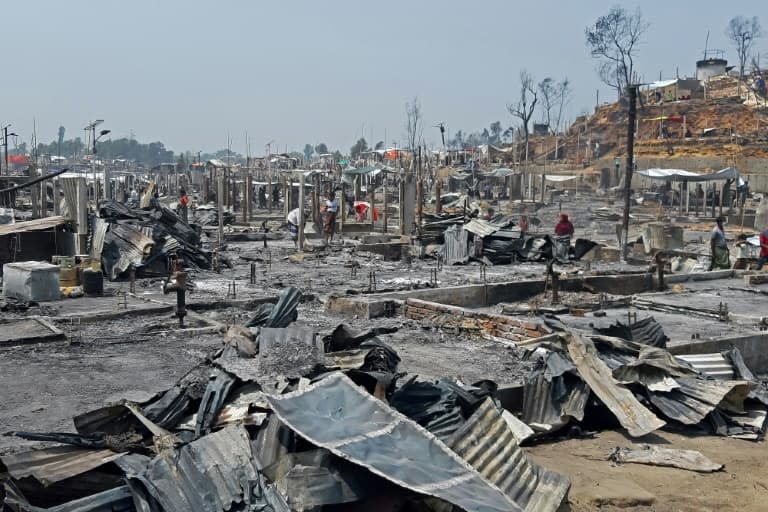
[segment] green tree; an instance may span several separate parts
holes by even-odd
[[[375,150],[381,150],[385,149],[385,142],[383,141],[378,141],[375,146]]]
[[[324,154],[328,154],[329,152],[327,145],[324,143],[319,143],[315,148],[315,152],[320,155]]]
[[[356,158],[362,153],[369,149],[365,138],[360,138],[352,147],[350,150],[350,154],[352,158]]]
[[[303,151],[305,162],[309,162],[311,159],[314,152],[314,147],[310,144],[305,144]]]

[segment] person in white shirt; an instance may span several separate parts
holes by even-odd
[[[299,249],[298,245],[299,225],[302,221],[301,216],[301,210],[297,208],[290,211],[287,216],[286,220],[291,238],[292,239],[297,250]]]
[[[336,199],[334,191],[330,191],[327,196],[327,199],[325,205],[325,210],[323,228],[324,241],[326,245],[331,241],[335,230],[336,218],[339,207],[339,201]]]

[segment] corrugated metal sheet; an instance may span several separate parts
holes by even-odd
[[[286,425],[313,444],[327,449],[336,455],[351,461],[396,484],[423,494],[436,497],[460,507],[468,512],[519,511],[524,510],[497,487],[486,480],[473,468],[453,451],[427,431],[371,395],[362,390],[343,374],[334,373],[301,391],[268,397],[274,412]]]
[[[93,225],[91,237],[91,249],[90,253],[92,258],[100,258],[103,248],[106,236],[108,225],[108,223],[99,217],[93,217]]]
[[[89,471],[116,459],[122,455],[108,449],[88,449],[71,446],[57,446],[49,448],[7,455],[2,457],[2,462],[7,468],[10,475],[15,479],[19,479],[31,476],[44,485],[49,485]]]
[[[609,368],[598,356],[597,351],[592,341],[577,334],[569,333],[564,335],[569,353],[581,376],[595,394],[611,411],[632,437],[639,437],[645,435],[665,425],[665,422],[658,418],[640,403],[630,390],[616,383]]]
[[[75,215],[77,208],[77,180],[81,178],[60,178],[59,182],[62,188],[64,195],[64,203],[66,208],[62,210],[63,215],[72,220],[76,220]]]
[[[519,445],[518,441],[502,416],[501,412],[491,399],[486,399],[464,425],[447,440],[446,444],[488,480],[494,484],[525,510],[529,512],[553,512],[558,509],[569,489],[570,483],[566,477],[543,469],[528,460]]]
[[[699,372],[707,376],[719,379],[730,380],[734,379],[734,369],[732,364],[721,353],[713,353],[709,354],[681,355],[675,356],[689,364]]]
[[[644,226],[643,237],[643,241],[645,252],[649,253],[655,250],[679,250],[684,247],[683,238],[683,227],[659,223],[649,223]]]
[[[464,230],[482,238],[489,236],[497,232],[502,226],[494,225],[487,221],[477,219],[473,219],[462,227]]]
[[[31,220],[0,225],[0,236],[4,236],[24,232],[48,230],[68,223],[68,220],[61,216],[54,216]]]
[[[617,337],[625,340],[634,341],[641,344],[665,348],[669,340],[664,331],[662,326],[651,315],[631,324],[627,324],[617,320],[615,323],[606,327],[596,326],[594,330],[601,334]]]
[[[136,267],[141,266],[145,255],[149,253],[154,242],[152,239],[133,227],[125,224],[112,224],[105,237],[105,246],[114,245],[118,252],[118,256],[115,262],[107,261],[105,265],[106,269],[109,273],[111,279],[115,279],[119,275],[126,271],[132,264]]]
[[[442,257],[445,265],[463,264],[469,262],[468,232],[458,225],[453,225],[444,231],[444,243],[442,251]]]
[[[704,420],[707,415],[719,407],[731,411],[742,411],[744,401],[754,385],[747,381],[732,381],[686,378],[676,378],[678,387],[668,392],[650,392],[649,396],[652,404],[660,410],[666,417],[687,425],[695,425]]]
[[[26,500],[21,497],[16,495],[13,491],[9,493],[5,503],[12,507],[16,507],[27,512],[135,512],[136,510],[131,492],[127,486],[121,486],[48,508],[41,508],[30,505]]]
[[[171,454],[161,454],[151,461],[145,473],[136,477],[166,512],[215,511],[230,510],[234,504],[245,502],[253,506],[257,503],[263,504],[264,508],[253,508],[257,510],[265,510],[270,505],[275,512],[287,511],[288,507],[272,488],[262,487],[263,479],[256,468],[248,434],[242,426],[226,428],[184,446]]]
[[[522,418],[524,422],[536,430],[542,432],[551,432],[566,426],[572,418],[581,421],[584,416],[584,410],[590,394],[588,386],[579,377],[558,377],[563,380],[559,385],[553,380],[548,380],[542,371],[525,383]],[[556,388],[566,393],[562,396],[555,398]]]

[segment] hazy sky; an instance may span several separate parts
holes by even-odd
[[[65,125],[68,138],[83,134],[82,129],[91,119],[102,118],[115,139],[133,133],[142,143],[159,140],[175,151],[225,148],[229,131],[234,151],[245,152],[245,130],[250,138],[252,155],[262,155],[265,143],[274,139],[281,148],[301,150],[306,143],[324,142],[345,152],[362,133],[370,141],[403,142],[404,103],[418,95],[426,121],[425,139],[436,143],[440,134],[432,125],[442,121],[450,131],[478,131],[499,119],[505,127],[515,122],[505,108],[517,95],[519,70],[526,67],[536,78],[568,76],[576,89],[568,117],[594,106],[597,88],[602,100],[614,97],[596,78],[595,66],[584,46],[584,28],[613,4],[595,1],[485,1],[423,0],[376,2],[337,0],[276,1],[238,0],[136,0],[121,2],[106,0],[3,1],[1,34],[4,50],[0,119],[28,141],[36,118],[38,141],[55,140],[58,126]],[[723,31],[732,15],[761,15],[763,5],[754,0],[737,2],[646,0],[641,7],[650,24],[637,66],[646,80],[674,77],[676,66],[681,75],[691,75],[704,48],[708,28],[711,32],[709,47],[725,49],[730,62],[736,59]],[[768,49],[768,37],[755,46]],[[634,10],[636,3],[619,3]]]

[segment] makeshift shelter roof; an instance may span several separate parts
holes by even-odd
[[[0,225],[0,236],[24,232],[49,230],[68,223],[69,221],[65,218],[61,216],[53,216],[32,220]]]
[[[511,175],[515,175],[520,174],[520,172],[512,169],[506,168],[499,168],[485,174],[486,177],[499,178],[503,178]]]
[[[216,168],[225,168],[227,167],[226,163],[218,159],[211,159],[207,161],[207,165]]]
[[[673,85],[678,82],[678,79],[672,79],[670,80],[666,80],[653,82],[648,85],[648,89],[652,90],[654,89],[667,87]]]
[[[573,180],[579,178],[579,176],[571,175],[550,175],[549,174],[545,175],[545,181],[556,182],[563,182]]]
[[[366,167],[355,168],[351,168],[344,170],[344,174],[354,175],[371,174],[376,174],[382,170],[376,167],[370,166],[364,166]]]
[[[689,171],[677,169],[663,169],[655,168],[638,171],[639,175],[652,179],[663,180],[699,182],[732,179],[737,179],[740,186],[744,183],[739,174],[737,169],[733,167],[729,167],[710,174],[700,174]]]

